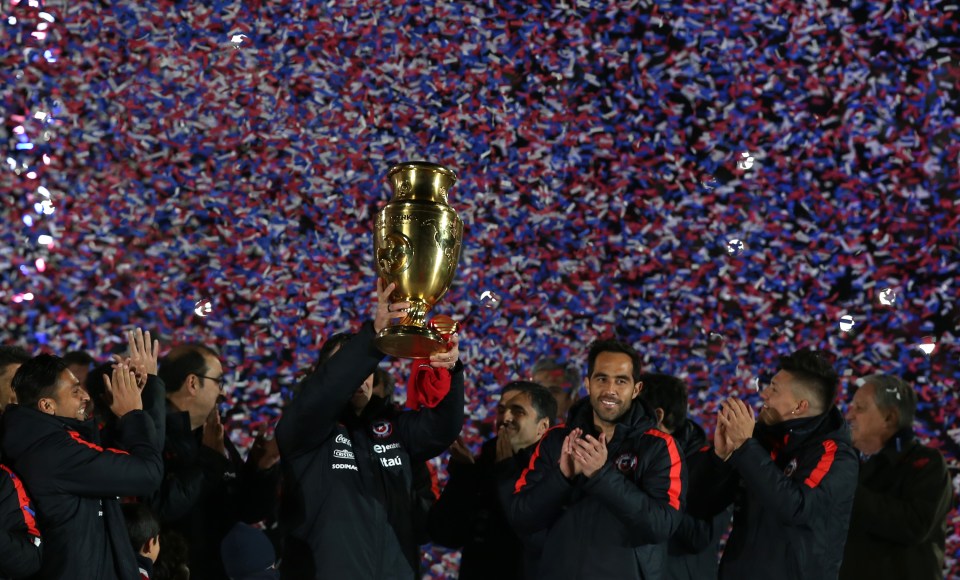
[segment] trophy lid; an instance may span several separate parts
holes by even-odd
[[[457,182],[456,173],[450,169],[438,164],[422,161],[414,161],[397,164],[391,167],[387,175],[395,195],[395,199],[407,201],[417,200],[447,203],[447,190]]]

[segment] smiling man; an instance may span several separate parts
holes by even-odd
[[[720,564],[720,578],[834,579],[838,576],[856,483],[857,459],[852,447],[848,428],[835,404],[838,377],[831,364],[817,351],[801,350],[781,358],[779,371],[761,394],[762,406],[756,423],[752,410],[742,400],[728,399],[722,405],[714,438],[713,473],[716,483],[710,494],[713,513],[718,513],[732,502],[735,506],[733,528]]]
[[[526,536],[541,532],[546,536],[536,578],[642,578],[647,580],[663,578],[667,550],[666,543],[681,521],[685,490],[685,471],[678,447],[672,437],[657,428],[657,416],[638,396],[642,388],[639,355],[631,346],[615,340],[600,340],[591,345],[588,357],[588,374],[585,384],[589,397],[573,405],[567,425],[550,430],[539,443],[527,467],[519,477],[507,512],[517,532]]]
[[[35,506],[37,527],[43,534],[44,550],[39,578],[104,579],[138,578],[138,565],[127,535],[118,497],[149,495],[160,485],[163,466],[153,421],[143,412],[140,392],[134,373],[125,365],[116,366],[106,386],[112,397],[111,411],[118,417],[115,428],[115,441],[121,449],[104,448],[100,445],[99,432],[94,421],[85,419],[89,396],[60,357],[42,354],[22,364],[12,381],[19,402],[7,408],[3,416],[2,441],[5,460],[22,481]]]
[[[504,385],[496,411],[497,436],[483,443],[479,456],[475,458],[460,438],[451,446],[448,467],[450,477],[440,497],[430,511],[428,522],[431,540],[445,547],[464,550],[458,575],[461,580],[496,578],[507,580],[524,578],[524,545],[510,527],[499,497],[499,489],[506,485],[512,492],[513,484],[529,460],[531,449],[549,428],[552,418],[556,416],[556,401],[551,392],[541,385],[525,381],[515,381]],[[528,552],[527,559],[533,557],[534,552]]]

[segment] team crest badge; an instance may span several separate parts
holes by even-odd
[[[377,422],[372,425],[372,432],[375,437],[382,439],[389,437],[393,431],[393,426],[391,422],[386,420],[382,420]]]
[[[792,474],[796,471],[797,465],[797,459],[795,458],[785,467],[784,474],[788,477],[792,476]]]
[[[623,473],[633,473],[636,469],[638,461],[636,454],[624,453],[617,457],[614,463],[617,469]]]

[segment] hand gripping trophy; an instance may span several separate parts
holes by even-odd
[[[450,287],[459,261],[463,231],[462,220],[447,201],[447,192],[457,181],[456,173],[446,167],[426,162],[407,162],[392,166],[387,175],[393,191],[393,198],[377,215],[375,220],[374,247],[377,272],[386,284],[395,283],[396,287],[390,301],[409,301],[411,305],[406,317],[388,326],[379,333],[375,341],[378,348],[387,354],[403,358],[425,358],[445,348],[446,341],[442,335],[455,331],[448,317],[435,317],[444,321],[427,324],[426,315]]]

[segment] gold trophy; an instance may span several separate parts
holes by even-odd
[[[374,245],[377,273],[387,284],[395,283],[396,287],[391,296],[393,302],[408,301],[412,304],[405,317],[390,324],[380,332],[375,340],[376,347],[387,354],[403,358],[425,358],[445,348],[446,342],[439,331],[426,323],[426,315],[451,285],[459,259],[464,225],[456,212],[447,202],[447,192],[457,181],[456,173],[446,167],[426,162],[407,162],[392,166],[387,175],[394,194],[390,202],[377,214],[375,222]]]

